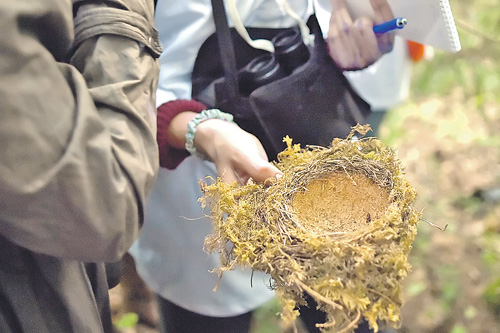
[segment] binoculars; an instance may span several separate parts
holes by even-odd
[[[297,68],[306,63],[310,56],[308,48],[304,43],[299,30],[294,28],[283,31],[275,36],[271,41],[275,48],[275,53],[267,53],[256,58],[250,62],[238,72],[240,93],[245,96],[249,96],[251,92],[260,87],[280,79],[289,75]]]

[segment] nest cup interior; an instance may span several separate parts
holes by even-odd
[[[311,180],[303,191],[297,191],[292,198],[292,209],[298,224],[308,231],[318,234],[340,233],[352,233],[367,227],[373,220],[383,217],[389,206],[389,192],[375,183],[368,177],[359,173],[334,172]]]

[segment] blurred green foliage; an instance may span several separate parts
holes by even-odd
[[[254,314],[252,321],[252,333],[276,333],[280,331],[281,321],[279,313],[280,313],[281,309],[280,303],[277,299],[273,299],[257,310]]]
[[[500,315],[500,227],[499,202],[490,202],[479,196],[475,195],[475,191],[490,187],[500,187],[500,110],[500,8],[496,0],[474,0],[468,1],[450,0],[462,45],[462,51],[454,55],[436,50],[433,59],[419,62],[414,67],[410,100],[387,114],[380,136],[386,143],[402,151],[403,158],[409,165],[408,175],[416,181],[425,217],[440,225],[450,224],[445,234],[424,225],[420,225],[411,260],[415,270],[422,274],[417,277],[410,277],[406,293],[409,300],[419,297],[425,298],[430,304],[423,309],[412,308],[412,325],[418,325],[408,328],[410,332],[429,331],[444,331],[456,333],[493,330]],[[476,169],[463,167],[465,165],[477,165]],[[490,181],[480,181],[482,176]]]
[[[125,313],[115,320],[114,321],[114,325],[115,325],[117,329],[123,330],[124,329],[136,327],[137,323],[138,325],[139,318],[138,314],[130,312],[126,312],[128,313]]]
[[[478,0],[466,1],[450,0],[451,5],[459,32],[460,39],[462,46],[462,51],[455,54],[444,53],[437,50],[432,61],[423,61],[415,65],[412,89],[412,94],[416,99],[425,98],[435,95],[441,96],[449,94],[456,87],[463,89],[467,96],[476,98],[480,107],[484,100],[500,101],[500,64],[497,59],[500,52],[500,12],[497,0]]]

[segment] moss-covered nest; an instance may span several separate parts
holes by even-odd
[[[293,321],[298,316],[297,305],[304,305],[307,292],[327,315],[327,322],[316,324],[328,332],[352,332],[364,317],[376,332],[381,322],[396,328],[399,324],[402,301],[402,283],[409,270],[408,255],[417,232],[416,227],[421,215],[413,207],[417,192],[406,179],[401,165],[394,151],[375,138],[364,138],[370,127],[357,125],[346,139],[335,139],[330,147],[308,147],[302,150],[299,145],[292,145],[291,139],[285,138],[288,148],[279,154],[277,165],[284,175],[269,185],[253,184],[242,186],[224,183],[219,179],[210,183],[202,182],[203,197],[199,199],[203,207],[210,207],[209,216],[214,220],[214,232],[206,238],[205,249],[209,252],[218,252],[222,255],[219,275],[240,265],[271,274],[273,286],[283,305],[282,319]],[[354,138],[354,133],[361,133],[361,139]]]

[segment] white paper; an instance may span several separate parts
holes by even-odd
[[[394,32],[403,38],[446,51],[453,52],[458,52],[461,48],[459,37],[448,0],[387,0],[395,17],[404,17],[408,20],[406,26],[402,29],[398,29]],[[368,0],[345,0],[353,18],[365,15],[373,16],[373,10]]]

